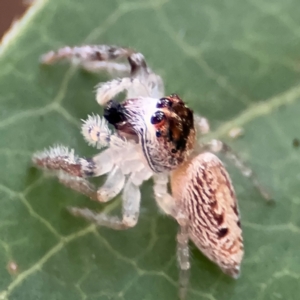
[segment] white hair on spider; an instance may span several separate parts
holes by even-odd
[[[75,163],[77,162],[79,157],[75,154],[74,149],[70,149],[62,145],[58,144],[57,144],[47,149],[46,147],[43,151],[41,151],[34,153],[33,157],[33,161],[42,160],[46,158],[49,159],[53,159],[59,157],[68,159],[69,164],[70,163]]]
[[[81,120],[83,121],[83,125],[82,126],[81,131],[84,137],[88,144],[97,148],[98,149],[100,149],[109,145],[111,133],[110,129],[108,127],[106,120],[98,115],[89,115],[87,119],[85,120]]]

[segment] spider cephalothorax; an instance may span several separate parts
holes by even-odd
[[[185,105],[185,103],[175,94],[159,99],[157,106],[158,109],[151,118],[151,123],[156,127],[156,135],[161,143],[162,142],[167,150],[172,153],[178,155],[178,163],[181,163],[190,153],[194,149],[195,139],[195,132],[193,111]]]
[[[131,135],[132,138],[134,132],[141,143],[145,157],[151,169],[156,172],[168,171],[175,168],[189,157],[194,148],[195,140],[195,133],[193,112],[185,104],[176,93],[158,100],[149,98],[146,102],[144,98],[128,99],[121,104],[114,101],[110,101],[105,109],[105,117],[109,123],[115,126],[115,127],[121,135]]]
[[[96,98],[99,104],[104,106],[104,118],[97,115],[90,115],[82,124],[82,134],[87,142],[98,149],[107,148],[91,158],[79,157],[66,147],[56,146],[33,155],[35,165],[56,175],[61,183],[97,201],[107,202],[122,192],[122,217],[113,217],[92,211],[86,208],[70,208],[71,213],[96,223],[98,225],[120,230],[136,226],[139,217],[141,196],[140,187],[142,183],[152,177],[154,196],[159,208],[178,221],[179,229],[177,238],[178,246],[178,261],[180,268],[180,298],[185,300],[190,266],[189,258],[188,241],[192,240],[197,247],[226,273],[235,278],[239,277],[240,267],[243,256],[243,241],[237,201],[231,181],[221,161],[213,154],[207,151],[222,151],[232,160],[245,176],[251,177],[254,184],[263,192],[253,174],[224,143],[216,140],[208,144],[196,143],[195,127],[202,133],[207,132],[208,124],[206,119],[195,115],[176,94],[164,97],[164,88],[162,79],[147,66],[143,55],[127,48],[113,46],[101,45],[100,46],[66,47],[55,52],[51,51],[42,57],[42,63],[50,64],[62,59],[78,60],[84,68],[94,71],[104,70],[119,74],[120,78],[101,84],[98,88]],[[95,187],[87,178],[108,174],[106,181],[100,188]],[[121,103],[111,100],[122,91],[126,91],[126,99]],[[128,58],[129,65],[113,62],[116,58]],[[116,133],[110,130],[105,119],[116,128]],[[171,183],[172,194],[169,193],[169,183]],[[201,151],[196,153],[196,144]]]

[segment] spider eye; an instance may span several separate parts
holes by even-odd
[[[162,131],[158,130],[156,132],[156,137],[161,137],[161,132]]]
[[[169,99],[165,98],[161,98],[161,100],[160,98],[157,104],[157,108],[170,107],[172,103],[171,102]]]
[[[151,123],[156,125],[157,124],[161,123],[165,118],[165,114],[161,111],[157,111],[152,115],[151,119]]]

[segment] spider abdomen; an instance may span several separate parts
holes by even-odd
[[[172,175],[172,188],[173,196],[177,201],[181,211],[185,213],[189,223],[189,237],[200,250],[211,260],[217,264],[227,274],[235,278],[239,277],[240,266],[244,251],[240,220],[235,193],[228,174],[220,160],[213,153],[202,153],[195,157]]]

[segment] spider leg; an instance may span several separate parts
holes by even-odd
[[[126,141],[111,133],[104,119],[102,119],[98,116],[89,116],[87,120],[85,120],[82,126],[82,133],[86,141],[91,145],[100,148],[110,146],[109,148],[97,155],[96,155],[91,158],[82,158],[75,155],[74,150],[60,145],[55,146],[47,150],[36,152],[32,158],[34,164],[39,167],[45,170],[58,172],[62,171],[70,176],[83,177],[93,177],[100,176],[109,172],[113,167],[115,163],[115,152],[127,145]]]
[[[123,173],[119,167],[114,167],[112,171],[109,174],[104,184],[97,191],[97,200],[101,202],[107,202],[112,199],[120,193],[124,186],[125,182],[125,177]]]
[[[86,179],[81,177],[72,176],[64,172],[59,172],[56,174],[58,178],[60,183],[71,189],[76,191],[88,197],[92,200],[96,201],[98,200],[96,187]]]
[[[113,168],[114,164],[111,153],[111,148],[89,159],[81,158],[74,155],[74,151],[61,146],[57,146],[44,151],[34,154],[33,161],[36,166],[48,171],[52,171],[58,178],[60,182],[66,186],[79,192],[89,197],[94,200],[97,200],[101,202],[107,202],[113,198],[123,189],[125,178],[120,168]],[[107,179],[102,187],[97,190],[94,185],[89,182],[84,178],[89,177],[96,177],[107,173],[110,172]]]
[[[177,258],[180,269],[179,280],[179,296],[181,300],[187,299],[186,298],[187,290],[189,282],[190,268],[190,263],[189,250],[188,243],[189,239],[188,230],[188,226],[186,223],[185,225],[181,225],[179,231],[177,235]]]
[[[152,73],[145,77],[127,77],[115,79],[108,82],[102,83],[98,86],[97,91],[96,99],[99,104],[103,106],[110,100],[123,91],[127,91],[127,98],[147,97],[160,98],[164,95],[164,88],[162,80],[158,75]]]
[[[169,215],[173,216],[176,220],[177,216],[177,210],[176,203],[174,199],[168,192],[168,178],[166,175],[156,174],[154,176],[154,193],[155,199],[158,205],[162,210],[164,212]]]
[[[244,176],[250,179],[253,185],[259,192],[262,196],[262,197],[268,201],[272,200],[271,199],[271,196],[260,183],[256,175],[252,169],[246,165],[238,155],[234,152],[230,146],[223,142],[219,140],[213,139],[213,140],[206,144],[201,144],[201,149],[211,151],[215,153],[220,152],[224,154],[235,166],[241,173]]]
[[[105,62],[122,58],[127,58],[130,66],[130,74],[134,75],[141,72],[147,72],[147,66],[143,55],[134,51],[133,49],[107,45],[84,45],[86,46],[72,47],[68,47],[68,46],[61,48],[56,51],[51,51],[41,56],[41,62],[44,64],[53,64],[57,62],[62,60],[66,60],[78,63],[89,68],[106,68],[108,69],[112,67],[116,70],[121,68],[124,72],[124,67],[119,65],[105,64],[97,64],[97,62]],[[93,65],[94,62],[96,62],[95,67]]]
[[[188,228],[189,224],[186,216],[182,210],[177,206],[176,201],[168,192],[168,177],[164,175],[154,175],[154,192],[155,198],[160,208],[166,213],[173,216],[178,222],[180,227],[177,237],[177,258],[180,269],[179,282],[179,295],[181,300],[183,300],[186,298],[187,288],[189,281],[189,273],[190,269],[189,252],[188,243],[189,239]]]
[[[140,200],[141,196],[139,188],[137,185],[133,184],[130,178],[125,185],[122,196],[122,218],[114,216],[109,216],[105,214],[100,213],[100,214],[88,209],[84,208],[71,207],[69,210],[73,215],[81,217],[100,226],[105,226],[117,230],[124,230],[135,226],[138,220],[140,207]]]
[[[104,184],[98,189],[92,184],[83,178],[71,176],[62,172],[58,174],[59,181],[66,186],[83,194],[87,196],[93,200],[101,202],[107,202],[111,200],[120,193],[124,186],[125,182],[125,177],[120,168],[114,167],[110,173],[109,173],[107,178]]]
[[[132,49],[106,45],[85,45],[87,46],[75,47],[64,47],[55,51],[51,51],[45,54],[41,58],[41,62],[44,64],[52,64],[62,60],[67,60],[78,63],[84,68],[93,72],[102,70],[106,70],[110,73],[116,73],[119,77],[128,76],[122,79],[117,79],[102,85],[98,88],[97,95],[97,102],[102,105],[119,93],[126,90],[128,93],[127,98],[132,98],[138,96],[150,96],[155,98],[164,96],[164,86],[161,77],[152,72],[147,66],[144,56],[140,53],[136,52]],[[129,65],[112,62],[110,61],[121,58],[127,58]],[[133,78],[139,79],[134,82]]]
[[[101,153],[90,158],[83,158],[79,157],[74,154],[74,150],[70,150],[66,147],[60,145],[50,148],[50,149],[35,153],[32,158],[33,162],[36,166],[45,170],[50,171],[58,172],[62,171],[70,176],[82,178],[83,177],[93,177],[100,176],[109,172],[112,168],[114,163],[111,157],[109,149]]]
[[[200,135],[204,135],[208,133],[210,131],[210,127],[208,119],[197,114],[194,114],[194,120],[197,131],[199,131]]]
[[[110,76],[115,77],[128,77],[130,74],[131,70],[130,66],[124,63],[119,63],[107,61],[89,61],[85,62],[81,62],[81,67],[88,72],[92,73],[96,73],[107,72]]]
[[[149,90],[146,84],[144,84],[139,78],[135,78],[123,77],[125,78],[120,78],[100,84],[97,89],[96,99],[99,104],[103,106],[110,100],[123,91],[127,91],[127,98],[132,98],[146,96],[150,96]]]
[[[93,200],[99,200],[97,191],[94,185],[89,182],[86,178],[89,177],[95,177],[100,176],[109,172],[113,169],[114,162],[109,149],[91,158],[82,158],[75,156],[74,151],[62,146],[56,146],[42,152],[35,153],[32,159],[34,164],[44,170],[51,172],[58,177],[60,183],[87,196]]]

